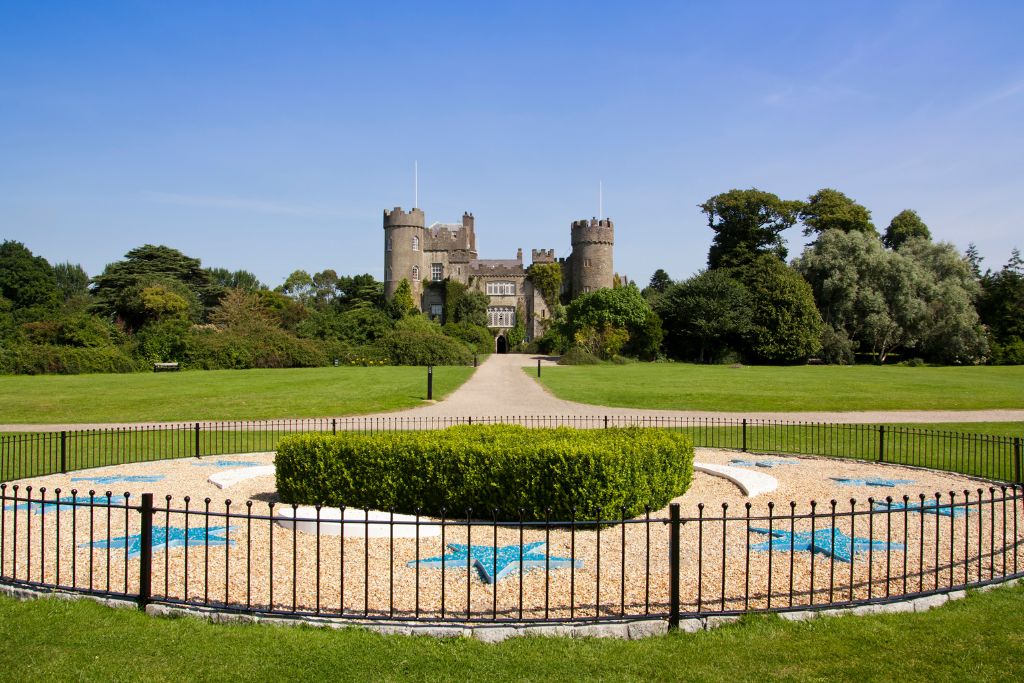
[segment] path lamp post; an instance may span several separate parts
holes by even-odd
[[[537,360],[537,377],[539,378],[541,375],[541,360],[539,357]]]
[[[427,382],[427,400],[432,400],[433,378],[433,369],[432,365],[428,365]]]

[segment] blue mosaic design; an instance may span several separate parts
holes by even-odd
[[[547,555],[543,552],[545,541],[524,544],[522,547],[517,544],[498,547],[478,545],[450,544],[446,546],[451,552],[445,555],[419,560],[418,564],[424,568],[439,569],[443,566],[450,569],[465,568],[470,565],[474,566],[485,583],[493,584],[509,575],[520,572],[520,558],[523,570],[548,567],[555,569],[572,567],[583,568],[583,561]],[[409,561],[406,566],[413,567],[418,561]]]
[[[221,460],[211,461],[194,462],[193,465],[200,467],[254,467],[262,465],[263,463],[248,461],[236,461],[219,459]]]
[[[736,459],[731,459],[730,464],[743,467],[773,468],[780,465],[787,465],[796,464],[800,461],[794,460],[779,459],[771,460],[758,460]]]
[[[110,548],[116,550],[126,549],[128,558],[135,558],[140,556],[142,543],[142,533],[114,538],[109,541],[104,540],[80,543],[78,547],[85,548],[91,546],[98,549]],[[228,541],[224,536],[225,531],[236,527],[215,526],[208,529],[204,527],[197,527],[189,528],[187,532],[187,539],[189,547],[200,546],[204,544],[211,546],[224,546]],[[152,546],[155,551],[185,546],[186,534],[185,528],[154,526],[152,530]],[[232,538],[229,545],[234,546],[235,542]]]
[[[56,500],[22,502],[15,505],[9,505],[4,508],[6,510],[22,510],[31,509],[34,514],[42,514],[45,508],[48,512],[55,512],[58,500],[61,504],[70,504],[76,501],[80,504],[88,504],[90,500],[88,495],[80,496],[63,496]],[[107,496],[94,496],[93,502],[99,505],[113,505],[118,506],[127,504],[127,499],[122,495],[111,495],[108,502]]]
[[[119,483],[153,483],[158,482],[164,479],[165,475],[106,475],[108,476],[85,477],[72,477],[71,481],[87,481],[102,485],[107,485]]]
[[[831,477],[832,480],[843,486],[864,486],[893,488],[899,485],[912,484],[913,480],[875,478],[866,479],[846,478]]]
[[[891,510],[906,510],[910,512],[925,514],[930,514],[954,518],[964,517],[967,513],[967,508],[962,505],[955,507],[948,503],[939,504],[936,500],[926,500],[923,505],[918,502],[905,503],[901,502],[891,502]],[[876,501],[872,504],[875,510],[886,510],[890,509],[890,504],[883,501]]]
[[[866,552],[870,549],[881,551],[892,550],[904,550],[903,544],[857,537],[851,538],[837,528],[828,527],[817,530],[812,534],[808,532],[792,532],[781,530],[771,530],[751,527],[750,531],[770,536],[768,541],[749,545],[751,550],[766,552],[778,551],[787,552],[792,541],[792,547],[795,552],[815,552],[849,563],[854,553]]]

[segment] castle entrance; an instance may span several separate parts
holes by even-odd
[[[503,335],[499,335],[496,340],[496,349],[497,353],[502,354],[506,354],[508,351],[508,343],[506,337]]]

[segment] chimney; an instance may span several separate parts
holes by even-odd
[[[518,248],[517,251],[517,261],[522,262],[523,256],[523,252],[522,248]]]

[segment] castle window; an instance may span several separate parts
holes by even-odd
[[[430,315],[432,319],[436,318],[440,318],[442,316],[443,304],[430,304]]]
[[[584,259],[584,267],[588,268],[592,266],[591,259]]]
[[[419,281],[420,277],[420,274],[419,267],[414,265],[412,268],[412,280],[415,281]]]
[[[419,251],[420,249],[420,241],[418,236],[413,236],[412,239],[412,250],[415,251]]]
[[[488,326],[494,328],[510,328],[515,326],[515,316],[516,312],[514,307],[488,307]]]
[[[515,296],[515,282],[499,281],[493,281],[491,282],[487,282],[486,289],[486,294],[494,296]]]
[[[434,281],[439,281],[443,279],[443,264],[439,263],[433,263],[431,266],[431,279]]]
[[[393,243],[393,239],[389,236],[386,240],[386,251],[392,251]]]
[[[393,279],[392,274],[392,268],[388,266],[386,274],[386,281],[392,281]]]
[[[591,292],[591,287],[587,286],[585,286],[584,289],[584,293],[588,293]]]

